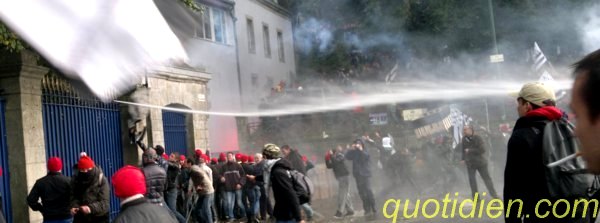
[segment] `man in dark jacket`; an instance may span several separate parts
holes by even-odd
[[[147,223],[151,222],[172,223],[176,223],[178,222],[175,217],[168,209],[149,203],[144,197],[147,188],[146,187],[145,177],[141,170],[133,166],[125,166],[117,171],[112,178],[112,183],[114,190],[115,196],[121,199],[121,205],[120,212],[114,221],[116,223]]]
[[[293,187],[293,182],[288,171],[292,170],[291,163],[285,159],[281,159],[281,151],[275,144],[266,144],[263,148],[263,155],[266,160],[265,171],[264,176],[267,184],[272,186],[275,203],[273,214],[277,222],[305,222],[301,219],[300,208],[300,203]]]
[[[167,175],[165,170],[157,164],[158,157],[156,152],[153,148],[149,148],[144,152],[142,156],[143,164],[143,172],[145,176],[146,182],[146,193],[145,197],[152,203],[161,206],[165,206],[164,201],[164,193],[166,189],[167,183]]]
[[[178,191],[177,188],[177,184],[178,178],[181,172],[181,168],[179,160],[180,156],[177,152],[169,154],[169,157],[167,173],[167,185],[165,193],[165,202],[167,206],[173,213],[177,217],[178,221],[182,223],[185,222],[185,218],[178,212],[176,207]]]
[[[256,179],[257,171],[254,161],[254,157],[251,155],[245,155],[242,164],[241,164],[246,174],[246,183],[244,184],[243,191],[244,196],[243,199],[245,202],[247,199],[246,211],[248,222],[258,222],[260,221],[256,218],[258,214],[259,210],[259,200],[260,190],[257,184]]]
[[[109,222],[109,187],[108,182],[100,168],[96,166],[91,158],[84,153],[77,164],[77,172],[72,180],[73,195],[71,202],[71,212],[74,216],[73,223],[86,222],[94,223]]]
[[[71,188],[70,178],[62,175],[62,162],[60,158],[56,157],[51,157],[47,163],[48,174],[44,177],[36,181],[27,198],[28,205],[32,210],[41,212],[44,218],[44,222],[48,221],[57,222],[72,222],[72,217],[70,210]],[[42,203],[38,202],[41,197]]]
[[[538,219],[536,213],[548,213],[551,211],[555,213],[565,213],[569,210],[563,210],[565,206],[555,205],[559,207],[555,209],[545,205],[541,205],[536,208],[536,204],[543,199],[548,199],[552,200],[548,189],[546,177],[546,169],[542,159],[544,126],[547,121],[558,120],[564,115],[559,109],[555,107],[555,95],[552,89],[541,83],[529,83],[524,85],[519,93],[517,100],[517,110],[520,117],[515,124],[511,138],[509,139],[507,151],[507,160],[504,177],[505,182],[503,195],[506,209],[508,202],[520,199],[523,203],[523,210],[521,216],[517,216],[519,210],[510,210],[510,215],[506,217],[505,222],[581,222],[571,218],[557,219],[550,218],[552,214],[543,219]],[[527,215],[530,218],[522,218]]]
[[[478,192],[476,177],[476,172],[478,172],[482,178],[490,194],[494,198],[498,198],[497,194],[494,188],[493,183],[488,170],[488,164],[486,154],[485,144],[483,140],[479,135],[475,135],[472,126],[464,126],[463,132],[464,136],[462,142],[463,156],[463,160],[467,166],[469,181],[473,197],[475,197]],[[483,195],[478,195],[479,198]]]
[[[350,216],[354,215],[354,212],[350,194],[349,191],[349,171],[345,162],[343,147],[342,145],[338,145],[335,151],[329,151],[326,155],[325,159],[326,167],[333,170],[335,176],[338,183],[338,188],[337,211],[334,217],[336,218],[340,218],[344,216],[344,212],[347,211],[345,214],[346,216]]]
[[[226,193],[226,200],[225,198],[227,219],[231,220],[235,219],[234,212],[234,206],[237,204],[240,209],[240,217],[246,217],[246,211],[242,202],[242,187],[245,182],[245,173],[241,165],[236,162],[234,155],[231,151],[227,155],[227,162],[222,166],[220,171],[221,177],[220,181],[224,184],[224,190]]]
[[[351,160],[353,163],[353,175],[355,179],[357,184],[357,188],[363,204],[363,208],[365,212],[365,217],[372,218],[376,217],[376,209],[374,195],[371,186],[371,169],[370,156],[366,147],[361,139],[357,139],[353,142],[352,149],[346,152],[345,156],[347,160]]]

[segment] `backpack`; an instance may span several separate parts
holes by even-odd
[[[292,180],[293,188],[297,195],[299,200],[299,203],[302,204],[309,203],[314,189],[312,181],[307,176],[296,170],[289,170],[288,174]]]
[[[562,118],[560,120],[552,121],[547,121],[544,128],[543,137],[543,149],[542,153],[543,159],[543,163],[546,167],[545,170],[547,184],[551,197],[556,198],[582,198],[589,197],[589,190],[592,186],[594,175],[587,173],[585,163],[581,157],[574,159],[553,167],[549,167],[546,165],[576,153],[580,151],[580,145],[574,134],[574,125],[566,119]]]

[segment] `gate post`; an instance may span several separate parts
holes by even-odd
[[[24,50],[19,54],[9,54],[4,52],[0,53],[0,88],[6,101],[6,118],[9,172],[4,173],[10,175],[11,201],[13,222],[40,222],[42,218],[41,213],[30,210],[26,203],[25,199],[36,180],[46,175],[46,156],[43,125],[41,80],[49,69],[37,65],[37,57],[31,52]]]

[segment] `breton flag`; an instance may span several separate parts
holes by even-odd
[[[386,76],[385,79],[386,84],[391,84],[389,83],[393,82],[396,77],[398,73],[398,64],[397,62]]]
[[[457,146],[461,142],[463,135],[463,130],[464,126],[469,125],[473,120],[472,118],[465,114],[456,107],[455,105],[451,105],[451,113],[450,111],[451,121],[454,128],[453,131],[453,148]]]
[[[533,69],[536,73],[540,73],[540,71],[545,63],[547,62],[547,59],[544,54],[541,50],[537,43],[538,42],[534,42],[534,47],[532,57],[534,63],[533,65]]]
[[[547,59],[536,42],[534,42],[534,47],[532,56],[533,60],[533,69],[535,74],[540,74],[538,81],[547,84],[551,86],[555,86],[555,82],[554,79],[550,73],[551,72],[548,72],[544,66],[547,63],[551,66],[550,62]]]
[[[153,1],[93,0],[54,0],[50,1],[42,0],[8,0],[0,2],[0,19],[38,52],[69,77],[83,81],[95,95],[104,101],[110,101],[116,96],[125,93],[142,80],[146,69],[156,65],[166,65],[172,62],[185,62],[188,58],[187,53]]]

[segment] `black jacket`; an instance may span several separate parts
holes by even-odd
[[[166,187],[167,175],[165,170],[160,166],[154,163],[150,163],[145,165],[142,170],[143,170],[146,180],[146,187],[147,189],[145,197],[152,203],[159,203],[163,202],[164,194]]]
[[[549,197],[549,192],[546,185],[545,172],[545,167],[542,160],[542,138],[546,117],[522,117],[517,120],[507,148],[507,158],[504,176],[504,192],[503,194],[505,203],[511,199],[513,200],[520,199],[524,202],[523,213],[535,217],[534,212],[535,204],[541,199]],[[507,219],[506,222],[521,222],[517,219]]]
[[[487,164],[487,158],[485,157],[486,151],[485,147],[485,143],[482,138],[478,135],[473,135],[471,136],[467,136],[463,137],[462,144],[462,159],[469,165],[483,165]],[[470,149],[467,154],[466,149]]]
[[[177,183],[178,177],[180,174],[181,170],[178,164],[170,162],[168,163],[167,174],[167,188],[165,189],[169,190],[173,189],[177,187]]]
[[[70,213],[71,191],[71,182],[70,178],[65,176],[58,172],[48,172],[48,174],[36,181],[27,198],[28,205],[32,210],[41,212],[45,220],[64,220],[72,217]],[[38,201],[41,197],[41,203]]]
[[[370,177],[371,175],[371,170],[370,155],[367,148],[364,144],[361,139],[360,143],[364,146],[362,151],[355,149],[351,149],[346,152],[345,157],[348,161],[349,160],[353,162],[353,173],[354,177]]]
[[[336,178],[344,177],[349,175],[349,171],[345,162],[345,158],[343,153],[341,152],[336,152],[335,154],[331,155],[331,158],[325,162],[328,169],[332,169]]]
[[[152,222],[171,223],[178,223],[178,222],[174,215],[167,208],[156,205],[149,203],[146,199],[142,197],[128,202],[122,205],[119,215],[115,218],[114,223],[148,223]]]
[[[235,162],[228,162],[224,164],[223,164],[220,171],[218,172],[222,175],[221,176],[225,178],[225,182],[224,189],[226,191],[235,191],[236,189],[236,185],[239,184],[243,186],[245,182],[245,173],[241,165]]]
[[[72,180],[73,196],[72,195],[71,207],[79,208],[81,206],[88,205],[91,211],[91,214],[84,215],[82,212],[78,212],[74,217],[73,223],[84,222],[109,222],[109,191],[110,193],[108,182],[102,171],[99,167],[94,167],[88,174],[78,173],[76,175]]]
[[[286,158],[291,164],[293,169],[294,169],[305,175],[306,175],[306,167],[303,160],[302,161],[302,157],[297,150],[293,149],[291,149],[290,153]]]
[[[288,171],[292,169],[291,163],[285,159],[281,159],[275,163],[271,169],[270,180],[272,186],[275,202],[273,213],[277,221],[285,221],[294,220],[299,221],[301,220],[300,209],[300,203],[293,187],[293,183]]]
[[[256,176],[257,172],[254,164],[242,163],[242,167],[246,175],[251,175]],[[246,179],[244,186],[244,188],[252,188],[257,185],[256,182],[256,180],[252,181]]]

